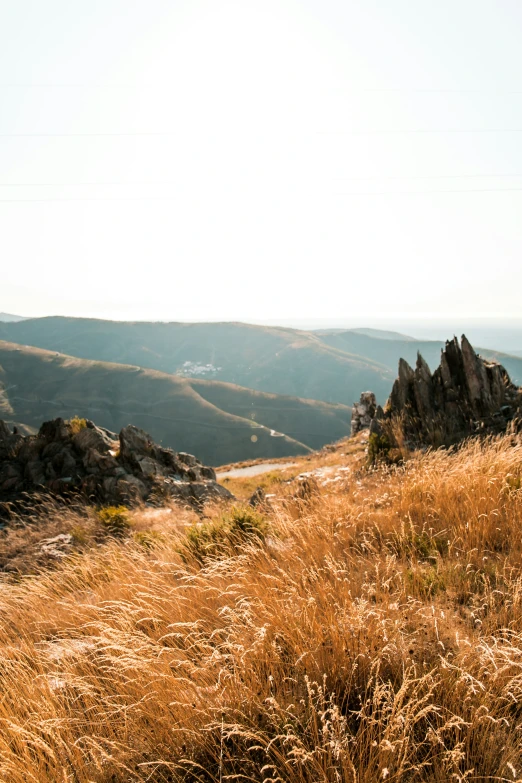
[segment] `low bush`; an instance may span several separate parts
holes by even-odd
[[[81,418],[77,416],[72,417],[67,423],[72,434],[76,434],[87,427],[87,422],[85,418]]]
[[[246,543],[255,541],[260,542],[264,540],[267,530],[267,525],[263,516],[258,512],[247,506],[234,506],[230,510],[211,520],[193,525],[188,529],[185,540],[181,549],[181,553],[184,560],[193,559],[202,564],[206,559],[218,557],[233,552]]]
[[[97,513],[97,517],[103,528],[111,535],[115,537],[121,537],[127,534],[131,526],[129,510],[123,506],[109,506],[100,509]]]
[[[387,460],[391,447],[390,439],[384,434],[380,435],[374,432],[369,435],[368,444],[368,461],[371,466],[378,462]]]

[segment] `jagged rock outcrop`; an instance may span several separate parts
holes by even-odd
[[[202,465],[194,456],[159,447],[147,433],[131,425],[123,428],[118,436],[86,420],[74,420],[69,423],[60,418],[43,423],[36,436],[23,436],[0,421],[0,511],[28,494],[47,493],[58,495],[80,494],[90,501],[106,504],[129,504],[163,498],[174,498],[188,504],[199,505],[210,499],[233,497],[230,492],[216,482],[216,475],[214,469]]]
[[[377,408],[376,396],[373,392],[368,391],[362,393],[360,397],[360,401],[353,404],[352,410],[351,427],[351,436],[355,435],[359,432],[365,429],[369,429],[372,421],[376,414]]]
[[[419,353],[415,370],[402,358],[399,363],[399,373],[384,411],[377,411],[370,425],[370,432],[380,435],[394,419],[398,421],[403,435],[409,442],[434,446],[454,444],[466,437],[476,434],[493,434],[505,431],[509,423],[522,419],[522,390],[512,383],[505,368],[497,362],[486,361],[476,352],[463,334],[460,346],[456,337],[447,343],[441,354],[441,364],[433,373]],[[387,434],[389,438],[392,428],[388,427]]]

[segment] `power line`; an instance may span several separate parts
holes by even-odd
[[[392,135],[433,134],[457,134],[522,133],[522,128],[455,128],[439,129],[420,128],[416,129],[377,129],[330,131],[316,131],[316,135]],[[0,138],[76,138],[117,137],[168,137],[178,135],[178,131],[145,131],[141,132],[103,132],[81,133],[1,133]]]
[[[52,187],[87,186],[118,186],[141,185],[153,186],[154,185],[175,185],[179,183],[175,181],[108,181],[104,182],[69,182],[27,183],[0,183],[0,187]],[[519,175],[511,175],[515,176]]]
[[[404,93],[453,94],[517,95],[522,93],[522,89],[472,88],[452,88],[397,87],[393,88],[351,88],[335,90],[323,90],[327,94]],[[112,89],[116,90],[141,89],[151,89],[160,85],[171,85],[172,82],[157,80],[151,83],[108,84],[82,83],[32,83],[28,82],[6,83],[0,83],[0,89],[6,88],[36,88],[47,89],[51,88],[82,89]],[[295,94],[296,90],[287,90]]]
[[[450,189],[428,190],[394,191],[364,191],[339,193],[335,195],[347,196],[356,195],[394,195],[413,195],[436,194],[463,193],[475,193],[498,192],[513,192],[522,191],[522,187],[517,187],[513,188],[488,188],[466,189]]]
[[[361,176],[340,177],[334,178],[334,181],[389,180],[414,180],[437,179],[458,179],[477,178],[481,179],[492,178],[517,178],[522,177],[522,174],[512,174],[473,174],[451,175],[393,175],[389,176],[385,175]]]
[[[174,131],[164,131],[160,132],[104,132],[82,133],[1,133],[0,138],[59,138],[66,137],[71,138],[94,137],[142,137],[172,136],[178,133]]]
[[[474,174],[434,175],[383,175],[336,177],[332,181],[377,181],[447,179],[482,179],[521,178],[522,174],[513,173],[483,174],[478,173]],[[0,183],[0,187],[82,187],[86,186],[93,187],[118,186],[167,186],[178,185],[180,181],[168,181],[136,180],[136,181],[74,182],[52,182]]]
[[[383,129],[331,131],[317,131],[317,135],[328,135],[332,136],[337,135],[392,135],[433,134],[456,134],[475,133],[479,134],[484,133],[522,133],[522,128],[476,128],[470,129],[458,128],[436,129],[426,129],[420,128],[418,129]]]
[[[0,203],[50,203],[73,202],[117,202],[162,201],[171,201],[179,199],[179,195],[174,196],[112,197],[35,198],[23,199],[0,199]],[[522,191],[522,187],[516,187],[512,188],[493,188],[459,189],[422,190],[400,191],[351,191],[338,193],[333,195],[345,196],[404,195],[423,195],[436,194],[469,193],[519,192]]]
[[[99,201],[103,202],[112,201],[169,201],[178,199],[181,196],[177,195],[175,196],[165,196],[121,197],[79,197],[39,198],[17,199],[0,199],[0,203],[23,203],[62,202],[80,202]]]

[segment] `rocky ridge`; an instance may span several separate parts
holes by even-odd
[[[497,362],[487,361],[475,352],[467,338],[463,334],[460,345],[456,337],[446,343],[441,353],[441,365],[433,372],[419,353],[414,370],[403,358],[399,363],[398,375],[384,409],[372,405],[367,392],[361,396],[361,402],[354,405],[355,423],[351,434],[368,427],[371,433],[382,436],[384,432],[390,437],[392,421],[399,421],[403,436],[409,443],[433,446],[452,445],[469,436],[479,434],[493,434],[505,431],[510,422],[520,421],[522,414],[522,389],[514,385],[504,367]]]
[[[8,511],[9,504],[35,493],[59,495],[79,494],[88,500],[107,505],[126,504],[172,498],[191,505],[202,505],[206,500],[231,497],[230,492],[216,482],[216,475],[213,468],[202,465],[194,456],[159,447],[145,431],[131,425],[123,428],[118,436],[86,420],[74,420],[67,422],[59,418],[43,423],[37,435],[25,436],[10,428],[0,419],[0,510]]]

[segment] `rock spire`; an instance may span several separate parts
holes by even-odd
[[[403,434],[409,442],[434,446],[454,444],[471,435],[504,432],[510,422],[522,418],[522,390],[512,383],[505,368],[497,362],[487,361],[475,352],[467,338],[463,334],[460,345],[456,337],[446,343],[441,353],[441,363],[433,373],[419,353],[414,370],[403,358],[399,363],[398,376],[383,412],[377,408],[370,424],[370,431],[381,434],[386,422],[390,423],[394,419],[399,420]]]

